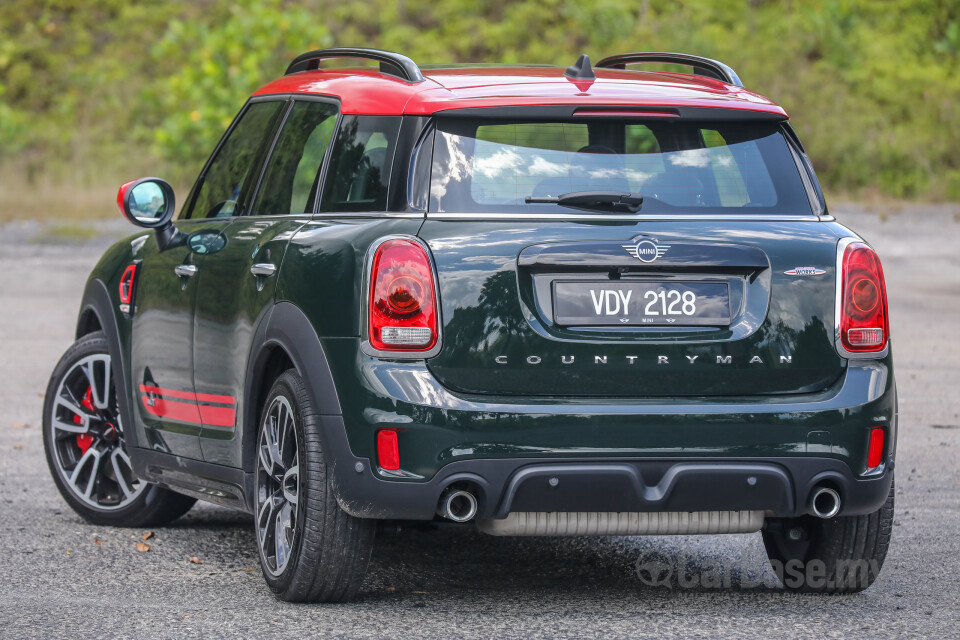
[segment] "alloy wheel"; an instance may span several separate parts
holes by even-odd
[[[50,435],[54,461],[71,492],[88,506],[101,510],[116,510],[127,506],[143,492],[147,485],[135,476],[126,449],[124,431],[117,403],[116,390],[111,373],[111,357],[107,354],[93,354],[80,359],[70,367],[59,383],[52,407]]]
[[[294,412],[286,397],[279,395],[274,398],[266,412],[259,438],[257,484],[257,530],[259,547],[266,569],[275,576],[281,574],[288,564],[295,541],[299,492],[299,453]]]

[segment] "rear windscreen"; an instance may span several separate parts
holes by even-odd
[[[541,198],[585,191],[613,191],[643,195],[641,214],[711,213],[808,214],[812,211],[795,159],[778,124],[753,122],[694,122],[683,120],[638,121],[604,118],[580,121],[520,122],[439,118],[434,143],[429,210],[435,212],[568,212],[572,209],[552,203],[527,203],[526,198]]]

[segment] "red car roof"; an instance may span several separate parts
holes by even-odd
[[[424,69],[424,82],[411,83],[369,68],[304,71],[279,78],[259,89],[254,95],[305,93],[332,96],[340,99],[343,113],[377,115],[429,115],[444,110],[483,107],[554,105],[575,105],[705,107],[748,110],[788,116],[781,107],[761,95],[707,77],[675,73],[595,69],[596,80],[573,80],[563,75],[564,69],[556,67],[476,67],[464,68]]]

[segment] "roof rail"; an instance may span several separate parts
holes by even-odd
[[[386,74],[398,77],[412,83],[423,82],[424,78],[418,66],[408,57],[392,52],[363,48],[327,48],[304,53],[293,60],[288,67],[284,75],[288,75],[302,71],[318,69],[320,61],[325,59],[348,58],[357,58],[373,60],[380,62],[380,72]]]
[[[692,67],[694,75],[713,78],[734,86],[743,87],[743,83],[733,69],[724,63],[711,59],[688,54],[664,52],[638,52],[607,57],[595,64],[595,68],[615,68],[624,69],[627,64],[638,63],[655,63],[684,65]]]

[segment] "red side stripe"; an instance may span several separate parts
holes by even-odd
[[[139,389],[144,393],[152,393],[170,398],[179,398],[187,400],[203,402],[210,402],[226,404],[236,404],[236,399],[232,396],[196,393],[163,388],[154,386],[141,384]]]
[[[236,418],[235,397],[211,394],[198,394],[141,384],[140,389],[143,394],[141,398],[144,409],[150,414],[160,418],[204,426],[234,427]],[[234,405],[230,407],[220,407],[198,404],[198,402],[213,402]],[[152,399],[153,405],[148,404]]]
[[[196,400],[195,394],[190,392],[180,391],[142,384],[139,385],[141,392],[147,394],[152,393],[158,396],[162,396],[168,398],[178,398],[192,401]]]
[[[199,410],[203,425],[206,426],[233,427],[235,422],[236,413],[235,409],[200,405]]]
[[[201,402],[210,402],[226,404],[235,404],[236,400],[234,397],[222,395],[196,393],[196,399]]]
[[[160,418],[175,420],[200,425],[201,423],[201,417],[196,404],[165,400],[161,398],[153,397],[153,407],[148,403],[150,398],[145,395],[141,397],[143,405],[147,412]]]

